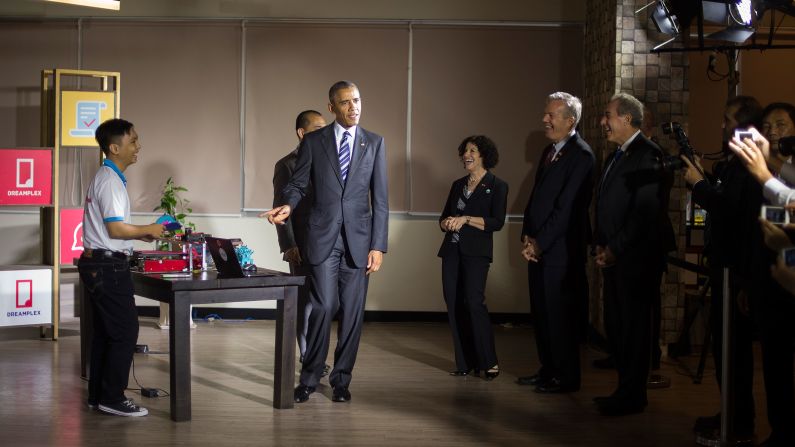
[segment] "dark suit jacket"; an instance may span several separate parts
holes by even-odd
[[[369,250],[387,251],[388,214],[387,172],[385,143],[382,137],[359,126],[353,142],[353,154],[346,182],[341,179],[333,123],[324,128],[306,135],[299,147],[295,171],[291,179],[283,191],[283,201],[294,209],[310,190],[315,194],[310,207],[305,258],[311,265],[318,265],[328,258],[341,231],[345,232],[349,253],[358,268],[366,267]]]
[[[698,182],[693,188],[693,200],[708,212],[709,240],[705,247],[711,267],[731,267],[733,280],[747,283],[769,277],[769,267],[771,259],[766,256],[767,252],[758,218],[763,200],[762,187],[750,174],[738,158],[733,157],[718,174],[718,182],[711,184],[706,181]]]
[[[590,221],[588,212],[592,198],[594,167],[594,155],[590,147],[576,132],[562,148],[555,161],[545,167],[542,165],[546,154],[542,154],[533,189],[524,213],[522,234],[534,238],[538,245],[545,265],[565,266],[570,262],[581,263],[585,261],[587,246],[590,239]],[[551,146],[546,150],[552,150]]]
[[[276,225],[279,246],[282,253],[294,247],[298,247],[302,256],[304,255],[306,236],[306,230],[312,199],[311,187],[308,188],[306,197],[292,210],[290,218],[286,221],[284,225]],[[285,202],[282,197],[282,191],[293,175],[298,155],[298,147],[277,162],[274,168],[273,186],[274,194],[273,207]]]
[[[658,168],[662,153],[661,149],[640,133],[629,146],[620,161],[611,168],[605,179],[604,174],[597,189],[595,244],[609,247],[616,258],[616,262],[631,271],[637,270],[648,271],[648,268],[663,268],[668,247],[668,224],[667,211],[664,207],[667,202],[666,191],[664,186],[665,176]]]
[[[459,230],[460,237],[458,243],[451,242],[452,233],[447,231],[438,253],[439,258],[453,253],[458,249],[460,254],[467,256],[477,256],[488,257],[491,261],[493,250],[493,232],[498,231],[503,227],[506,215],[508,184],[491,173],[487,172],[468,200],[462,213],[458,211],[457,204],[468,179],[468,175],[457,180],[453,183],[439,221],[440,222],[450,216],[466,215],[474,217],[484,217],[485,226],[483,231],[469,225],[465,225]]]

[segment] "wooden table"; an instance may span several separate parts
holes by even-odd
[[[277,300],[276,332],[274,374],[273,407],[281,409],[292,408],[295,366],[297,290],[304,282],[304,277],[290,275],[286,273],[260,269],[259,272],[270,272],[273,276],[256,276],[241,278],[219,278],[215,271],[196,273],[190,277],[165,279],[159,274],[132,273],[136,295],[152,299],[169,304],[169,321],[170,397],[171,417],[175,422],[191,420],[191,374],[189,312],[190,305],[200,304],[271,300]],[[87,294],[82,290],[78,295],[80,300],[81,318],[81,376],[87,377],[87,367],[90,357],[91,334],[93,325],[91,308]]]

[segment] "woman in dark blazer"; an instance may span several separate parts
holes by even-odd
[[[488,171],[498,163],[498,152],[494,143],[486,136],[472,136],[464,139],[458,149],[459,156],[468,174],[454,182],[439,220],[440,228],[446,233],[438,255],[442,260],[442,273],[443,291],[453,338],[456,362],[456,369],[449,374],[456,376],[465,376],[473,372],[478,375],[481,370],[488,381],[499,375],[493,332],[484,295],[487,276],[492,257],[493,238],[492,233],[502,228],[505,220],[508,185]]]

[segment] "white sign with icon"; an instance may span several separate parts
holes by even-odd
[[[52,270],[44,269],[30,269],[4,270],[0,271],[0,326],[44,325],[52,323]]]

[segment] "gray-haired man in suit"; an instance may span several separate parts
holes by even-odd
[[[305,402],[315,390],[321,376],[329,348],[331,321],[339,309],[338,341],[334,356],[334,366],[329,378],[335,402],[346,402],[352,398],[348,389],[360,341],[368,279],[367,274],[380,270],[383,254],[387,251],[388,207],[386,151],[383,138],[358,126],[361,110],[361,100],[358,87],[350,81],[339,81],[329,89],[329,111],[335,115],[335,122],[305,137],[299,149],[296,169],[282,196],[283,204],[266,213],[270,223],[283,223],[306,194],[311,191],[315,196],[310,208],[305,259],[311,266],[311,282],[310,300],[312,308],[308,323],[307,344],[299,383],[294,392],[294,402]]]
[[[522,233],[523,255],[528,262],[528,274],[530,297],[539,360],[542,366],[537,374],[518,378],[519,385],[533,385],[539,393],[563,393],[580,390],[581,377],[578,324],[581,320],[583,291],[587,286],[585,274],[590,227],[588,212],[592,196],[593,182],[594,155],[590,147],[576,131],[582,109],[581,101],[570,93],[556,92],[547,97],[543,118],[545,135],[551,142],[544,151],[536,175],[533,191],[525,209]]]

